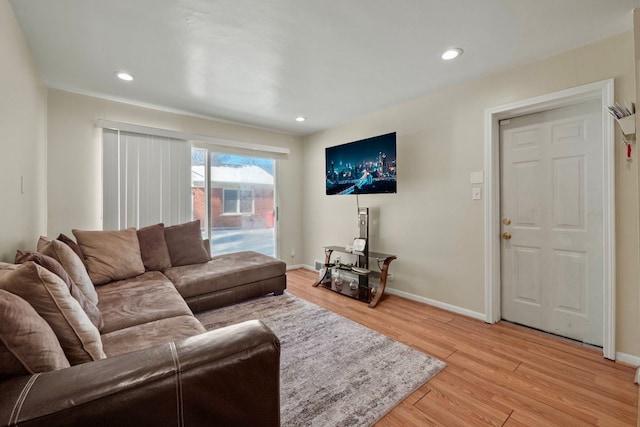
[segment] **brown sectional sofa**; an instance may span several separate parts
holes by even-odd
[[[229,305],[238,301],[242,301],[272,292],[280,295],[286,287],[285,265],[282,261],[254,252],[247,251],[216,256],[210,262],[194,265],[171,267],[163,272],[170,279],[192,310],[196,312]]]
[[[280,347],[278,339],[264,324],[257,320],[207,332],[192,313],[230,304],[269,293],[281,294],[286,287],[285,263],[251,251],[214,257],[207,262],[168,267],[163,271],[149,271],[124,279],[95,286],[96,305],[102,318],[100,324],[101,349],[106,357],[46,372],[36,372],[26,365],[26,374],[4,379],[0,371],[0,425],[54,426],[59,425],[155,425],[279,425],[279,363]],[[36,272],[35,286],[45,285],[50,295],[52,288],[66,299],[64,282],[29,260],[26,264],[0,266],[0,290],[10,288],[11,277],[21,271]],[[0,346],[7,343],[0,324]],[[0,366],[7,352],[0,348]],[[2,294],[0,294],[0,323],[2,319]],[[13,352],[19,358],[19,349]]]

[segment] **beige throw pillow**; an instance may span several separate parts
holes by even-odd
[[[60,233],[57,239],[57,240],[63,242],[73,250],[84,263],[84,257],[78,244],[72,239],[64,234]]]
[[[194,221],[169,227],[165,227],[165,239],[168,248],[172,266],[178,266],[205,263],[211,259],[204,247],[201,232],[199,219]]]
[[[6,379],[18,376],[67,368],[70,365],[51,327],[37,313],[30,304],[18,296],[4,290],[0,290],[0,380]]]
[[[98,295],[85,266],[83,262],[73,250],[69,246],[62,242],[57,240],[50,240],[42,236],[38,242],[37,248],[39,252],[52,257],[58,261],[64,268],[74,282],[91,302],[97,305],[98,301]]]
[[[127,279],[144,273],[145,269],[142,259],[137,234],[134,228],[115,231],[90,231],[72,230],[84,256],[89,275],[94,284],[98,285],[117,280]]]
[[[16,295],[27,301],[35,310],[49,325],[54,332],[69,362],[73,365],[105,358],[99,331],[91,322],[79,304],[71,295],[68,287],[60,277],[31,261],[30,261],[20,265],[14,270],[0,270],[0,288]]]
[[[163,271],[171,266],[171,261],[164,235],[164,224],[160,223],[138,229],[137,234],[140,246],[141,255],[146,271]]]
[[[18,250],[15,259],[16,264],[20,264],[31,261],[41,266],[60,277],[67,285],[73,298],[77,300],[93,324],[100,330],[104,327],[104,322],[101,314],[97,306],[90,301],[73,281],[59,262],[52,257],[36,252],[22,251]]]

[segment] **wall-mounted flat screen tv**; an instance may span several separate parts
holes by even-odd
[[[396,133],[394,132],[345,144],[326,148],[326,195],[397,193],[396,182],[397,173],[396,156]]]

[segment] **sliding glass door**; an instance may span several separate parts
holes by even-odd
[[[277,221],[276,214],[276,181],[275,177],[276,159],[222,153],[206,148],[193,147],[192,152],[192,210],[194,219],[200,219],[203,229],[203,237],[210,240],[212,255],[249,250],[277,257],[276,230]]]

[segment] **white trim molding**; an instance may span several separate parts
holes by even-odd
[[[387,287],[384,291],[389,294],[396,295],[411,300],[423,303],[441,309],[468,317],[483,321],[485,321],[485,314],[477,312],[453,305],[442,302],[395,289]]]
[[[451,312],[482,321],[485,321],[485,314],[463,308],[427,298],[403,291],[392,288],[386,287],[384,291],[389,294],[396,295],[411,300],[419,302]],[[305,265],[287,267],[288,270],[300,267],[317,273],[320,272],[311,266],[304,264]]]
[[[186,132],[176,131],[139,125],[102,119],[98,119],[96,123],[96,127],[157,136],[180,139],[211,144],[219,146],[258,152],[264,152],[276,156],[273,158],[286,158],[290,153],[289,148],[265,145],[246,142],[233,140],[229,140],[203,135],[199,135]]]
[[[565,106],[589,100],[600,99],[603,105],[602,117],[603,141],[603,186],[604,208],[603,213],[604,253],[604,334],[603,353],[604,357],[612,360],[616,359],[615,344],[615,235],[614,128],[614,121],[603,106],[614,104],[614,79],[609,79],[492,108],[485,109],[485,155],[484,162],[486,181],[484,209],[485,213],[485,310],[486,316],[483,320],[489,323],[495,323],[501,319],[500,303],[500,192],[499,141],[499,120]]]
[[[638,356],[620,352],[616,352],[616,361],[619,362],[625,363],[635,367],[640,367],[640,357]]]

